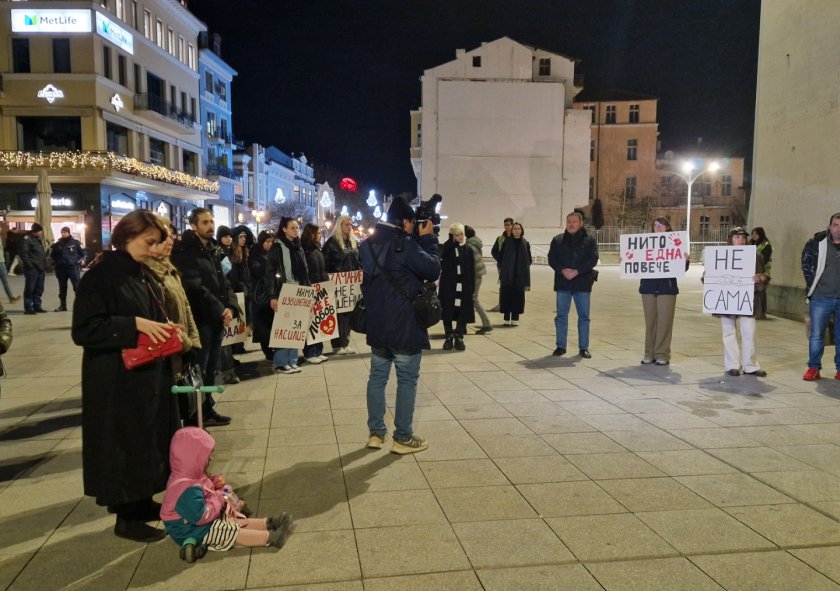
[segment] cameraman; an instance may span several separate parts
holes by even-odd
[[[364,276],[362,289],[368,317],[367,342],[372,351],[367,392],[368,423],[369,431],[368,448],[381,449],[387,437],[387,428],[384,421],[386,408],[385,390],[393,362],[396,368],[397,384],[392,452],[399,454],[415,453],[427,449],[427,442],[413,433],[412,424],[420,367],[422,349],[431,349],[427,330],[416,325],[413,303],[392,287],[392,283],[402,287],[406,293],[414,295],[419,292],[423,281],[435,281],[441,272],[437,238],[433,232],[433,222],[429,219],[415,221],[415,213],[403,198],[395,197],[387,211],[387,222],[377,223],[375,234],[362,243],[359,249]]]

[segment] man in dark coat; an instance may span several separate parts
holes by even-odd
[[[54,261],[55,273],[59,286],[59,294],[60,306],[53,311],[67,311],[66,301],[67,295],[67,284],[69,279],[75,295],[80,278],[80,263],[85,258],[81,243],[71,236],[70,228],[65,226],[61,230],[61,237],[52,246],[50,252],[50,258]]]
[[[566,353],[567,344],[568,316],[572,300],[574,300],[578,318],[578,342],[580,356],[586,358],[592,357],[589,351],[590,299],[592,287],[595,280],[594,268],[598,261],[598,251],[595,239],[589,236],[583,226],[583,219],[580,213],[574,212],[567,215],[565,232],[554,237],[549,248],[548,264],[555,271],[554,288],[556,295],[556,315],[555,319],[556,337],[556,348],[552,355],[561,356]]]
[[[217,365],[225,328],[239,313],[236,297],[222,270],[220,250],[213,239],[215,232],[215,224],[212,212],[204,208],[194,208],[188,218],[191,228],[184,233],[182,239],[174,248],[171,259],[182,275],[182,282],[199,331],[202,347],[198,353],[205,384],[212,386],[215,382]],[[215,403],[211,394],[205,394],[203,406],[204,426],[218,426],[230,424],[231,419],[216,412],[213,408]]]
[[[400,454],[414,453],[427,449],[428,443],[413,432],[413,416],[422,350],[430,348],[427,329],[417,326],[412,302],[393,287],[393,282],[412,297],[419,292],[423,281],[435,281],[441,273],[437,239],[430,220],[417,221],[417,237],[413,236],[415,225],[414,212],[403,198],[397,196],[388,208],[387,221],[376,224],[376,233],[360,245],[360,257],[364,275],[362,290],[368,318],[367,343],[372,349],[367,395],[369,437],[368,448],[380,449],[388,435],[383,416],[386,410],[385,391],[392,364],[396,366],[397,388],[392,452]]]
[[[42,304],[46,266],[46,254],[43,242],[43,228],[39,223],[34,223],[29,231],[22,240],[20,255],[23,266],[25,277],[24,300],[25,314],[47,313]]]
[[[497,270],[501,275],[502,249],[506,238],[510,237],[514,222],[514,218],[506,217],[503,222],[503,233],[497,237],[491,249],[491,255],[496,262]],[[499,303],[490,310],[492,312],[496,312],[500,311],[501,301],[501,292],[500,290],[499,299]]]

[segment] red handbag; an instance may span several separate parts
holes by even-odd
[[[181,352],[183,348],[181,340],[177,334],[174,325],[166,329],[169,334],[166,340],[162,342],[154,343],[151,341],[150,337],[142,333],[139,334],[137,345],[135,348],[130,348],[122,349],[122,356],[126,369],[131,370],[136,367],[148,364],[158,359],[164,358]]]

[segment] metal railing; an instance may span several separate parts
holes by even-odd
[[[135,94],[134,103],[136,110],[151,110],[180,123],[186,127],[193,128],[194,120],[194,115],[186,110],[178,108],[175,104],[168,102],[158,95],[146,93]]]

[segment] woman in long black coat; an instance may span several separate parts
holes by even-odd
[[[450,226],[449,237],[441,249],[441,272],[438,292],[442,308],[442,317],[446,338],[443,346],[443,350],[466,350],[463,338],[466,332],[466,325],[475,321],[473,295],[475,279],[473,254],[466,243],[464,224],[456,223]],[[453,329],[453,322],[457,324]]]
[[[510,236],[506,238],[501,250],[500,275],[500,310],[504,315],[504,325],[509,326],[517,326],[520,314],[524,313],[525,299],[525,292],[530,289],[530,267],[532,260],[530,245],[524,237],[524,227],[517,222],[513,225]]]
[[[166,533],[144,523],[159,520],[160,505],[152,501],[153,495],[164,490],[169,474],[169,443],[178,425],[177,398],[170,393],[173,378],[169,360],[163,359],[127,371],[121,356],[121,349],[135,347],[141,332],[158,341],[166,339],[166,318],[156,280],[142,263],[167,236],[167,228],[152,212],[137,210],[124,217],[113,231],[112,242],[117,251],[103,253],[102,260],[84,275],[79,285],[73,312],[72,339],[84,349],[82,368],[82,424],[84,492],[116,514],[115,535],[145,543],[163,538]]]
[[[250,278],[250,304],[248,312],[251,324],[253,341],[259,343],[266,360],[271,361],[272,357],[272,352],[268,345],[273,317],[273,311],[265,305],[259,306],[254,298],[259,294],[265,294],[264,283],[265,267],[267,254],[272,248],[275,238],[275,232],[271,230],[264,230],[259,233],[256,242],[249,252],[248,262]]]

